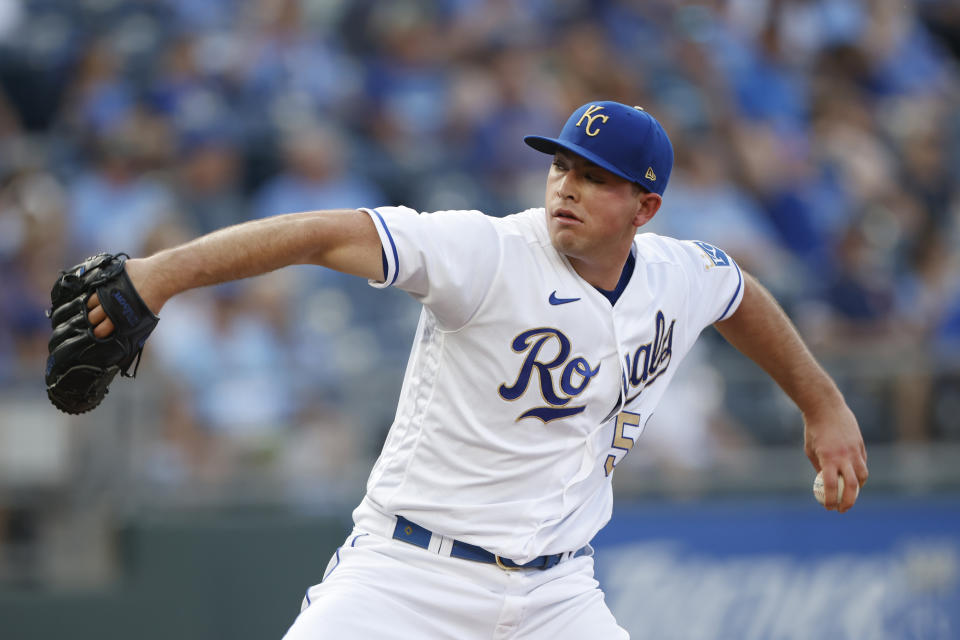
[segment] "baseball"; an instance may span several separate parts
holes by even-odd
[[[813,492],[816,499],[821,505],[825,504],[825,490],[822,472],[818,472],[813,484]],[[841,501],[844,488],[844,480],[842,476],[838,475],[838,485],[837,502]],[[855,496],[859,495],[859,485],[856,489]]]

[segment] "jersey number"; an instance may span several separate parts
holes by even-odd
[[[618,449],[624,452],[620,456],[620,460],[632,449],[641,430],[640,423],[641,416],[639,414],[627,411],[622,411],[617,415],[612,445],[613,449]],[[605,475],[609,476],[618,462],[616,454],[609,454],[606,459],[605,464]]]

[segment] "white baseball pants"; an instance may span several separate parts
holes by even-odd
[[[320,584],[309,587],[300,612],[284,640],[355,639],[396,640],[621,640],[629,637],[626,631],[618,626],[595,579],[592,554],[568,559],[547,570],[533,569],[506,570],[494,565],[444,556],[405,542],[355,529],[331,559]]]

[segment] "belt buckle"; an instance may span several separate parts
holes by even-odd
[[[515,571],[520,569],[520,566],[514,567],[506,566],[502,561],[500,556],[495,554],[495,561],[497,566],[506,571]]]

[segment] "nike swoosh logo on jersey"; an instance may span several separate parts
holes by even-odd
[[[557,293],[555,289],[549,296],[549,303],[556,306],[573,302],[580,300],[579,296],[578,298],[561,298],[557,297]]]

